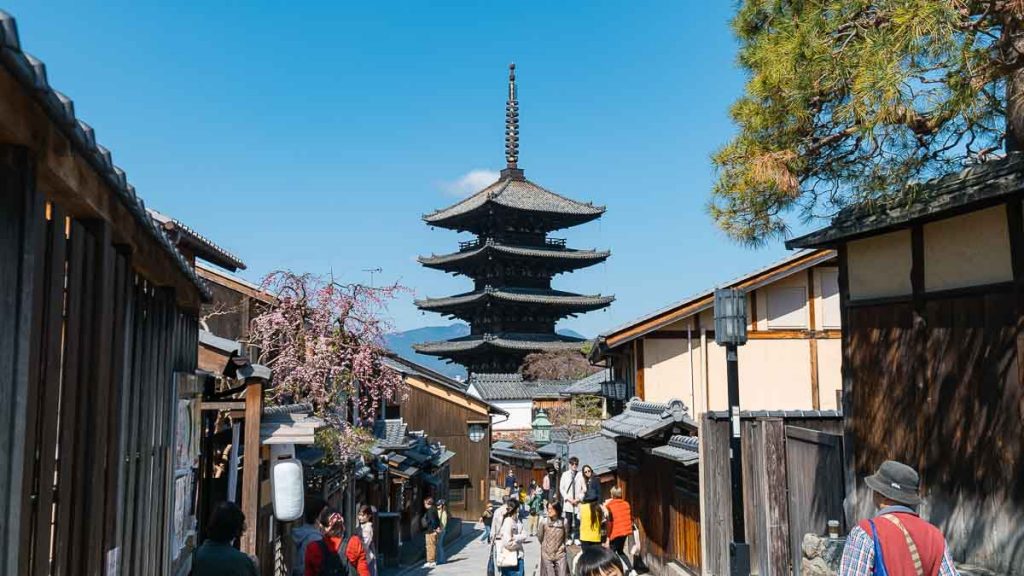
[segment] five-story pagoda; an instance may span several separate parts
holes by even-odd
[[[417,300],[418,308],[466,321],[472,329],[469,336],[446,341],[419,344],[414,347],[420,353],[442,357],[465,366],[471,374],[516,372],[526,355],[533,352],[581,348],[581,340],[560,335],[555,332],[555,325],[561,319],[608,306],[615,299],[610,296],[576,294],[551,289],[551,280],[555,275],[600,263],[610,255],[608,251],[568,249],[564,239],[548,237],[549,233],[595,220],[603,214],[605,208],[576,201],[551,192],[527,180],[518,165],[518,106],[514,63],[510,68],[506,114],[505,143],[507,167],[501,171],[498,181],[458,203],[423,217],[428,225],[475,234],[477,239],[460,243],[459,252],[418,258],[424,266],[470,277],[475,284],[472,291],[448,297]]]

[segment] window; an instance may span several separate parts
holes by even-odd
[[[807,317],[806,310],[807,294],[805,286],[775,286],[765,289],[765,296],[767,303],[767,317],[769,329],[807,329]]]
[[[829,329],[837,329],[841,327],[840,312],[840,301],[838,285],[838,270],[821,270],[820,275],[821,305],[821,314],[822,318],[821,322],[822,328]]]

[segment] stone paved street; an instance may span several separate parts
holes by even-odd
[[[478,576],[486,574],[486,570],[490,546],[478,540],[483,532],[481,526],[477,524],[464,526],[465,535],[454,543],[449,545],[447,550],[448,562],[433,569],[427,569],[421,564],[416,566],[382,571],[382,576]],[[525,545],[526,575],[530,576],[535,573],[539,554],[539,547],[535,538],[531,538]]]

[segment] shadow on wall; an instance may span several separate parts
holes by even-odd
[[[885,459],[905,461],[920,470],[926,501],[921,512],[944,530],[956,558],[1017,575],[1024,574],[1024,393],[1018,354],[1021,326],[1013,292],[927,301],[917,314],[910,303],[849,309],[850,374],[853,378],[852,409],[847,418],[856,451],[854,461],[859,482]],[[855,508],[863,513],[870,496],[862,487]]]

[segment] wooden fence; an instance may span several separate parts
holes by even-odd
[[[197,348],[196,314],[178,309],[174,289],[154,287],[135,271],[131,251],[115,243],[110,222],[73,217],[55,202],[46,202],[34,188],[34,170],[25,149],[0,146],[0,230],[0,250],[6,270],[0,277],[0,370],[6,411],[1,415],[0,494],[21,500],[0,508],[3,540],[17,546],[18,553],[0,556],[18,568],[0,566],[0,572],[28,575],[63,574],[167,574],[171,569],[172,452],[176,403],[175,371],[195,372]]]
[[[808,418],[754,417],[742,419],[741,436],[743,459],[745,538],[750,545],[752,574],[771,576],[799,573],[800,543],[805,533],[825,533],[827,520],[834,519],[844,522],[843,501],[842,419],[837,417]],[[718,575],[729,574],[729,544],[732,539],[732,507],[729,456],[730,422],[706,414],[701,423],[701,493],[704,573]]]

